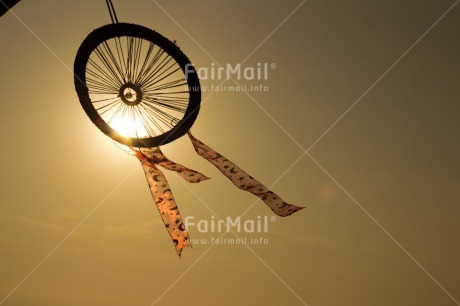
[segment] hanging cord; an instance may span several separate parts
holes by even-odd
[[[113,24],[118,23],[118,19],[116,14],[115,9],[111,0],[106,0],[106,2],[109,12],[112,22]]]

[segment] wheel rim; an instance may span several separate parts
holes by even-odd
[[[120,23],[105,26],[93,31],[84,41],[80,47],[75,62],[75,85],[81,103],[87,114],[99,129],[116,141],[126,145],[138,147],[153,147],[173,141],[187,132],[195,120],[198,113],[201,95],[198,77],[189,60],[176,45],[154,31],[138,25]]]

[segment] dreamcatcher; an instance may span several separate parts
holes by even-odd
[[[75,87],[81,104],[87,115],[98,128],[141,162],[151,193],[179,256],[183,248],[190,245],[190,240],[169,185],[164,175],[157,166],[179,173],[187,182],[196,183],[209,179],[205,175],[169,160],[161,151],[160,146],[169,143],[186,134],[190,139],[197,153],[215,166],[239,188],[258,196],[279,216],[287,216],[303,208],[286,203],[279,197],[230,161],[193,136],[190,130],[199,112],[201,97],[199,78],[190,61],[177,45],[153,30],[135,24],[119,23],[112,1],[105,0],[113,23],[99,28],[88,35],[79,48],[74,65],[74,77]]]

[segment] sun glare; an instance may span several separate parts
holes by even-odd
[[[134,137],[138,138],[147,137],[148,134],[137,116],[133,118],[126,116],[116,116],[111,123],[112,128],[116,130],[120,134],[127,137]]]

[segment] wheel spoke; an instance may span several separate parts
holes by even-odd
[[[171,120],[174,119],[180,119],[176,117],[150,104],[146,103],[146,106],[151,110],[152,114],[168,126],[170,126],[172,125]]]
[[[138,113],[138,115],[144,128],[147,133],[149,137],[152,137],[156,135],[155,131],[152,129],[147,121],[147,120],[141,112],[141,108],[139,107],[135,107],[135,109]]]
[[[114,68],[107,58],[102,49],[101,49],[99,45],[94,51],[96,55],[99,59],[104,65],[110,73],[112,77],[116,79],[118,84],[123,84],[124,80],[125,79],[121,78],[120,77],[115,70],[117,68]]]
[[[151,41],[148,48],[148,49],[146,52],[144,60],[141,68],[135,80],[135,83],[138,84],[140,79],[142,76],[147,63],[148,63],[150,56],[151,55],[154,48],[154,45]]]
[[[173,58],[168,55],[162,59],[160,63],[157,64],[155,69],[149,73],[149,74],[140,84],[140,86],[148,86],[148,83],[154,79],[159,71],[163,69],[165,66],[169,64],[169,63],[172,59]]]
[[[146,100],[145,103],[155,105],[160,106],[176,111],[180,112],[185,113],[187,106],[187,105],[176,103],[176,105],[174,105],[175,103],[161,101],[153,99],[144,99]]]
[[[107,124],[109,124],[110,126],[110,124],[115,117],[116,117],[120,110],[121,109],[123,109],[127,107],[126,104],[122,103],[120,103],[118,107],[112,115],[107,122]],[[101,115],[102,117],[102,114]]]
[[[159,65],[158,63],[163,56],[163,55],[165,52],[162,48],[158,48],[158,50],[154,56],[150,61],[150,62],[146,68],[143,72],[139,77],[137,81],[138,84],[142,86],[143,83],[148,79],[151,74],[152,68],[153,70],[155,66]]]
[[[118,90],[116,87],[112,86],[109,84],[102,83],[96,80],[89,78],[87,78],[87,84],[88,88],[94,89],[109,90],[107,91],[113,92]]]
[[[87,74],[94,77],[115,87],[119,87],[121,85],[118,80],[112,77],[91,59],[90,60],[89,58],[88,63],[92,65],[97,71],[94,71],[87,66],[86,71]],[[102,74],[98,74],[98,72],[100,73]]]
[[[112,97],[110,98],[103,99],[97,100],[91,100],[92,103],[107,102],[105,101],[116,99],[119,97]]]
[[[105,51],[112,63],[118,73],[119,77],[120,75],[122,79],[126,84],[126,78],[120,65],[114,55],[107,41],[106,41],[102,43],[102,47],[103,46]]]
[[[174,88],[182,86],[187,86],[187,81],[183,78],[173,81],[171,81],[162,85],[158,85],[154,87],[151,87],[145,90],[145,92],[152,92],[157,90],[161,90]]]
[[[142,109],[143,111],[156,128],[162,133],[164,133],[164,131],[162,127],[161,127],[157,121],[155,114],[151,112],[147,109],[141,104],[140,105],[140,110]]]
[[[135,64],[133,74],[133,81],[137,79],[138,75],[139,68],[142,48],[143,42],[143,40],[141,39],[135,38],[135,41],[137,41],[136,47],[136,51],[134,54],[134,62]]]
[[[169,67],[160,74],[148,84],[145,85],[149,87],[154,85],[157,84],[163,80],[167,78],[176,72],[180,70],[180,67],[178,67],[172,71],[170,72],[166,75],[162,77],[161,77],[164,73],[165,74],[171,67],[176,66],[178,65],[174,63],[174,64]],[[160,77],[162,78],[158,79]]]
[[[122,71],[122,76],[123,74],[125,80],[126,76],[126,65],[125,58],[122,46],[120,39],[120,37],[117,37],[115,40],[115,44],[117,52],[118,59],[120,63],[120,67]]]

